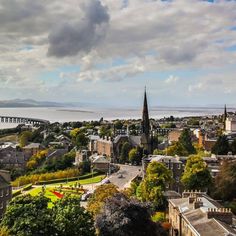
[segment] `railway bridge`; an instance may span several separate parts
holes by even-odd
[[[40,119],[34,118],[17,117],[7,116],[1,116],[0,114],[0,122],[3,123],[7,123],[24,124],[28,124],[37,125],[44,124],[48,124],[51,123],[47,120]]]

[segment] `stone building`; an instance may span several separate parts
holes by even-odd
[[[171,225],[171,230],[170,235],[175,236],[224,236],[226,235],[231,236],[236,235],[236,231],[234,230],[233,215],[230,209],[224,208],[217,202],[212,199],[207,195],[203,192],[194,191],[186,191],[182,193],[182,198],[174,199],[169,199],[169,221]]]
[[[8,204],[12,197],[12,188],[10,184],[10,175],[8,171],[0,170],[0,218],[1,220]]]
[[[217,140],[217,139],[208,138],[208,136],[205,131],[206,130],[201,129],[200,131],[199,129],[198,136],[198,143],[200,148],[201,146],[204,150],[209,151],[211,151],[212,148],[215,144]]]
[[[102,171],[100,172],[108,173],[109,171],[110,165],[110,161],[105,157],[107,156],[99,155],[95,157],[91,162],[91,166],[93,170]]]
[[[37,152],[38,152],[44,149],[44,147],[39,143],[31,143],[26,146],[22,148],[24,153],[27,159],[28,157],[28,160],[31,156],[37,154]]]
[[[112,138],[113,137],[106,137],[100,138],[96,140],[96,144],[93,144],[93,147],[96,147],[96,152],[100,155],[105,155],[108,157],[110,157],[112,161],[117,162],[119,158],[121,151],[122,145],[126,142],[127,142],[133,147],[141,146],[144,150],[144,154],[152,154],[153,150],[155,149],[155,145],[153,140],[152,133],[150,126],[148,108],[146,91],[145,89],[144,96],[143,109],[142,113],[141,130],[141,134],[139,135],[131,135],[129,134],[129,130],[127,128],[126,134],[120,134]]]
[[[181,134],[183,130],[181,129],[175,129],[177,130],[173,130],[168,133],[168,140],[169,144],[173,144],[171,143],[176,142],[178,141]]]
[[[9,145],[5,144],[7,145],[1,145],[0,148],[0,164],[2,167],[3,168],[10,168],[15,167],[20,168],[24,168],[27,161],[27,159],[22,151],[18,150],[16,147],[16,146]]]

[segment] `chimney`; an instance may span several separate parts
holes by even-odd
[[[189,198],[188,196],[189,204],[190,204],[194,203],[196,200],[196,195],[192,194],[190,194]]]
[[[208,208],[207,215],[208,219],[214,218],[215,219],[223,222],[230,225],[232,224],[232,219],[233,215],[230,208]]]
[[[197,208],[203,207],[203,203],[201,199],[202,198],[196,198],[196,199],[193,203],[194,210],[195,209],[199,209]]]

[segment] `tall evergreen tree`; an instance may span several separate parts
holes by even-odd
[[[222,136],[219,136],[215,144],[212,148],[212,153],[219,155],[227,155],[230,150],[229,144],[226,136],[224,135],[220,135]]]
[[[179,138],[179,142],[184,148],[188,153],[188,154],[192,154],[196,153],[196,151],[192,143],[191,137],[191,133],[189,129],[184,129],[181,134]]]

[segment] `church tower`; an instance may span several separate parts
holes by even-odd
[[[141,144],[143,147],[146,154],[151,154],[152,152],[152,139],[150,135],[150,125],[149,116],[147,100],[146,89],[145,87],[144,95],[144,99],[142,115],[142,124],[141,122],[142,129],[141,140]]]
[[[227,110],[226,105],[225,103],[224,110],[223,120],[224,126],[224,131],[226,127],[226,120],[228,115],[227,114]]]

